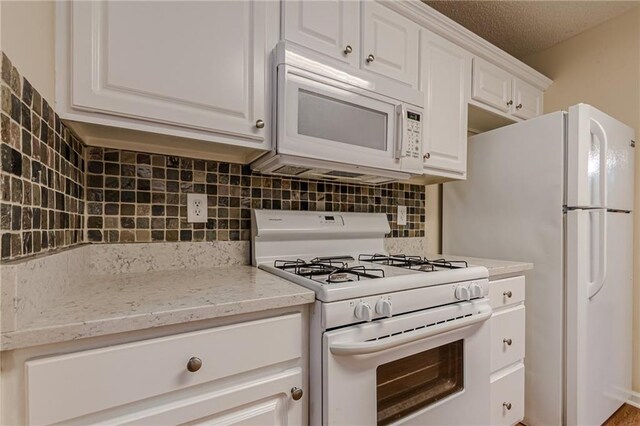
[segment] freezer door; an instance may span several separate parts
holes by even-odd
[[[604,209],[572,210],[567,213],[566,268],[567,283],[566,300],[566,396],[566,425],[600,425],[630,397],[632,366],[632,213],[608,212]]]
[[[635,135],[633,129],[589,105],[579,104],[569,108],[567,154],[567,207],[585,207],[604,208],[631,211],[633,204],[634,142]]]

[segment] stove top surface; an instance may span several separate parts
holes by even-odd
[[[470,266],[465,261],[448,261],[444,259],[429,259],[419,256],[371,254],[355,255],[327,256],[303,259],[283,259],[259,265],[264,269],[303,286],[315,290],[319,300],[331,301],[429,286],[453,283],[468,280],[486,278],[486,268]]]

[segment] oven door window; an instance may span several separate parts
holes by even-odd
[[[378,366],[376,371],[377,381],[377,425],[386,425],[394,422],[412,413],[420,410],[450,395],[460,391],[464,389],[463,354],[463,339],[454,342],[406,357]]]
[[[388,115],[384,112],[375,110],[359,105],[306,90],[300,89],[298,93],[298,134],[315,138],[383,151],[387,151],[387,129]]]

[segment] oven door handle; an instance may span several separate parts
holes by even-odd
[[[387,339],[367,342],[347,343],[337,343],[330,345],[330,350],[332,354],[341,356],[354,355],[362,355],[376,353],[419,340],[467,327],[487,320],[492,314],[492,310],[490,306],[480,308],[478,313],[471,316],[416,331],[403,334],[397,337],[391,337]]]

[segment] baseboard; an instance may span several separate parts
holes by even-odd
[[[640,392],[632,392],[627,402],[628,404],[640,409]]]

